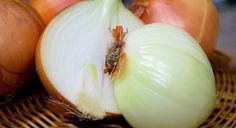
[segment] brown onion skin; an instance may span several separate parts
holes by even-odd
[[[161,22],[171,24],[180,27],[184,29],[188,32],[198,41],[208,57],[210,57],[215,47],[219,29],[219,18],[216,10],[211,0],[134,0],[130,7],[130,10],[135,13],[138,17],[140,17],[142,21],[147,24],[157,22]]]
[[[23,3],[19,0],[0,0],[0,47],[0,96],[2,96],[11,93],[24,86],[25,86],[30,79],[33,74],[34,70],[34,55],[37,42],[44,27],[41,21],[36,12],[35,12],[29,7]]]
[[[45,25],[46,25],[59,13],[69,6],[74,4],[82,0],[30,0],[29,3],[38,13],[41,17]]]

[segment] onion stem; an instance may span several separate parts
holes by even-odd
[[[116,26],[116,28],[112,30],[112,34],[113,34],[114,41],[106,56],[106,68],[104,69],[104,73],[108,73],[109,74],[111,79],[113,79],[119,75],[121,70],[121,68],[125,61],[125,54],[123,50],[125,44],[124,39],[124,37],[127,32],[123,32],[123,27],[121,26]]]

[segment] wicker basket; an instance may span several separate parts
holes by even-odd
[[[46,92],[42,89],[38,80],[34,80],[28,88],[30,88],[26,91],[24,91],[19,94],[10,102],[0,106],[0,128],[62,128],[75,128],[80,127],[85,128],[98,127],[103,128],[107,127],[112,128],[117,128],[130,127],[126,121],[122,117],[118,117],[114,119],[109,119],[98,122],[81,122],[76,119],[69,119],[57,114],[50,111],[47,106],[47,101],[44,97],[48,97]],[[229,67],[230,57],[219,51],[215,51],[212,59],[211,60],[212,66],[214,70],[216,81],[217,95],[219,103],[211,115],[201,127],[202,128],[208,128],[212,127],[217,128],[236,128],[236,68]],[[8,99],[12,97],[9,96]]]

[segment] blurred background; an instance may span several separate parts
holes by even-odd
[[[217,48],[223,51],[234,58],[234,59],[232,62],[233,65],[236,65],[236,0],[214,0],[214,2],[217,8],[219,14],[221,26],[220,27],[220,31],[218,40],[217,44]]]

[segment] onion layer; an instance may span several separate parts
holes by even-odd
[[[130,8],[135,14],[141,18],[144,22],[148,24],[148,23],[161,22],[171,24],[180,27],[184,29],[192,35],[200,44],[204,50],[206,54],[210,57],[214,49],[217,38],[219,27],[219,19],[215,8],[211,0],[156,0],[134,0]]]
[[[27,83],[31,76],[34,69],[34,56],[36,44],[40,35],[42,31],[43,27],[40,20],[34,11],[32,11],[29,7],[25,5],[21,2],[17,0],[0,0],[0,31],[1,29],[0,38],[0,52],[1,50],[0,59],[0,95],[4,95],[21,87]]]

